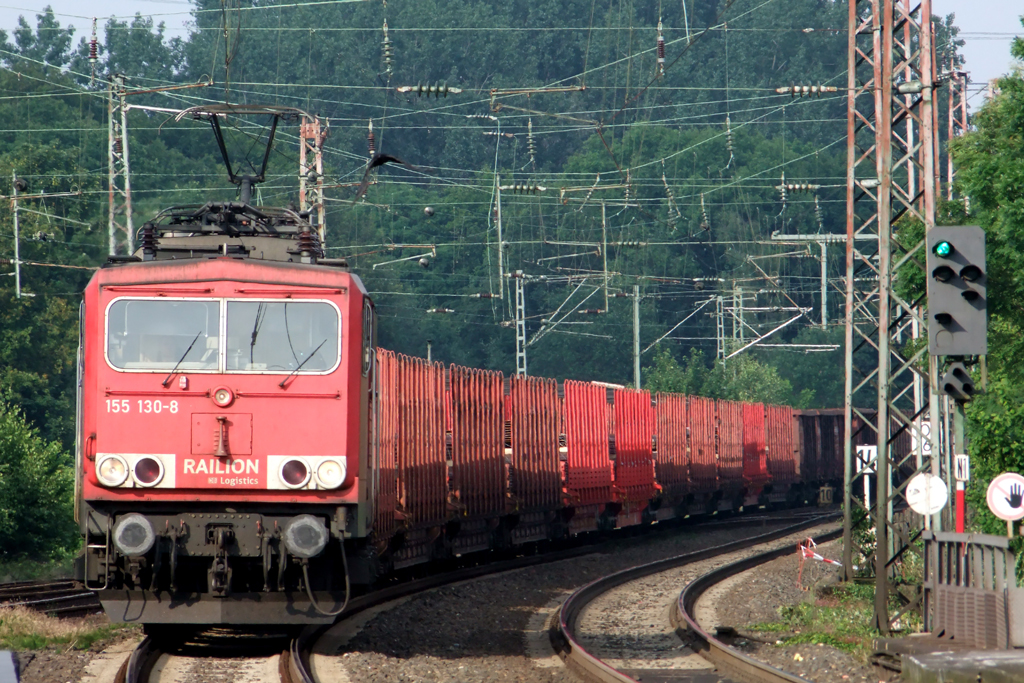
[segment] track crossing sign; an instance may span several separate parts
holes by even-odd
[[[1011,472],[999,475],[991,481],[987,491],[987,502],[990,509],[998,518],[1008,521],[1016,521],[1024,518],[1024,476]]]
[[[928,473],[920,473],[911,478],[906,489],[906,497],[909,505],[917,513],[923,515],[932,515],[938,513],[946,504],[948,500],[948,490],[941,478]]]

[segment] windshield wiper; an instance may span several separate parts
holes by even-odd
[[[307,358],[302,361],[292,372],[279,383],[279,387],[283,388],[288,380],[299,372],[304,365],[313,357],[328,340],[326,337]]]
[[[254,348],[262,323],[261,314],[264,310],[264,304],[259,302],[255,317],[254,326],[251,334],[250,351],[250,367],[254,362],[253,358],[254,356]],[[265,313],[263,317],[265,318]]]
[[[199,336],[203,333],[201,329],[196,335],[174,367],[162,383],[163,387],[167,387],[172,377],[176,372],[181,364],[192,349]]]

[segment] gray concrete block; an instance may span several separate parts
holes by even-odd
[[[1024,651],[1019,650],[1001,651],[980,651],[939,652],[935,653],[906,655],[902,655],[902,678],[907,683],[1018,683],[1024,680]]]

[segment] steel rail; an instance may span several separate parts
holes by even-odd
[[[575,637],[577,621],[584,608],[596,598],[614,588],[632,581],[692,563],[772,541],[840,517],[838,512],[810,518],[805,521],[752,537],[622,570],[599,579],[575,591],[563,604],[559,612],[557,630],[553,633],[555,644],[569,669],[587,683],[637,683],[635,679],[609,665],[583,648]],[[790,546],[769,552],[780,555],[794,552]],[[776,681],[791,679],[772,679]]]
[[[153,666],[163,653],[157,642],[151,637],[147,635],[134,650],[116,674],[114,683],[146,683]]]
[[[368,609],[384,603],[450,584],[527,567],[569,559],[599,552],[608,541],[642,540],[650,535],[628,539],[610,539],[577,547],[470,566],[392,585],[351,599],[347,608],[334,623],[338,623]],[[306,627],[299,635],[290,641],[288,649],[280,653],[279,670],[282,683],[315,683],[309,664],[310,653],[317,639],[333,625]],[[136,648],[119,670],[115,683],[145,683],[153,664],[163,652],[153,637],[146,637]],[[727,544],[718,548],[741,548],[758,539],[768,540],[778,533],[785,535],[837,516],[838,512],[806,518],[803,522],[773,532]],[[759,521],[763,524],[774,521],[783,522],[804,517],[798,511],[788,510],[777,517],[770,514],[745,516],[710,523],[714,525],[748,524]],[[704,523],[694,527],[680,526],[672,529],[701,528]]]
[[[688,584],[680,594],[673,611],[673,619],[679,631],[690,631],[701,643],[701,654],[720,669],[740,680],[751,683],[809,683],[806,679],[763,663],[727,645],[703,629],[696,620],[694,609],[701,595],[715,585],[742,572],[793,552],[793,548],[783,547],[751,556],[709,572]],[[840,529],[820,536],[819,541],[823,542],[841,538],[843,533]]]
[[[82,583],[72,580],[56,580],[52,581],[31,581],[0,584],[0,606],[9,607],[22,606],[40,612],[57,616],[70,616],[88,614],[100,611],[101,606],[95,592],[83,588]]]
[[[292,640],[287,651],[282,654],[280,672],[282,683],[316,683],[309,666],[309,657],[313,645],[321,634],[326,631],[328,627],[310,627],[303,630],[301,634]]]
[[[531,566],[559,561],[598,552],[601,544],[592,544],[587,546],[494,562],[460,569],[391,586],[351,600],[349,606],[337,621],[341,621],[372,607],[401,598],[454,583]],[[309,671],[309,654],[318,637],[330,627],[324,626],[306,628],[301,635],[293,640],[286,655],[282,656],[282,683],[315,683],[315,679]],[[753,540],[774,538],[779,532],[784,536],[832,517],[838,517],[838,513],[812,517],[807,521],[773,532],[735,542],[726,546],[741,548]],[[747,523],[754,521],[770,522],[774,519],[785,521],[787,516],[801,517],[800,512],[791,510],[777,518],[771,515],[747,516],[711,523],[717,525]]]

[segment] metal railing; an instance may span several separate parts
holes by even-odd
[[[990,535],[924,531],[925,549],[924,613],[926,630],[939,637],[948,638],[971,647],[986,649],[1006,649],[1024,646],[1024,589],[1016,587],[1015,558],[1009,547],[1007,538]]]

